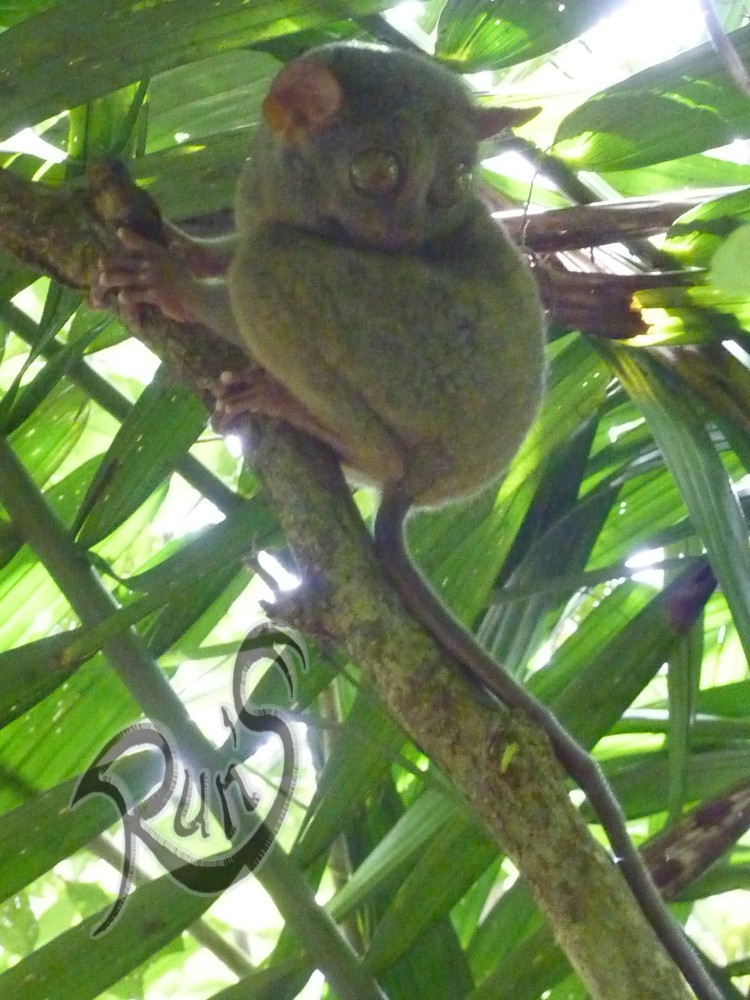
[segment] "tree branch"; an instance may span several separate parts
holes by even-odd
[[[666,955],[607,853],[595,842],[569,799],[565,779],[544,735],[518,713],[503,711],[487,700],[442,656],[430,638],[410,619],[379,568],[369,536],[353,504],[336,460],[328,450],[277,421],[256,419],[243,432],[245,452],[264,483],[299,562],[304,584],[283,612],[290,621],[329,639],[346,652],[378,689],[389,711],[467,798],[473,810],[528,881],[538,905],[552,923],[557,938],[594,1000],[685,1000],[690,995],[678,971]],[[130,227],[139,228],[138,215],[153,226],[153,210],[145,207],[141,195],[130,199],[121,174],[113,173],[110,191],[106,169],[87,191],[52,191],[0,174],[0,245],[76,288],[89,285],[97,258],[115,243],[114,231],[125,211]],[[208,330],[171,323],[156,313],[148,314],[142,339],[205,395],[221,371],[229,367],[247,368],[247,358],[213,339]]]

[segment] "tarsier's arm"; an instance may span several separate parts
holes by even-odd
[[[100,262],[98,281],[89,293],[89,301],[94,308],[108,308],[114,298],[127,325],[137,331],[142,325],[141,310],[144,305],[156,307],[167,317],[176,321],[201,324],[220,337],[246,350],[246,344],[239,331],[229,298],[227,272],[237,247],[237,236],[233,234],[218,240],[202,240],[190,236],[164,220],[163,225],[168,237],[168,246],[162,246],[127,229],[118,230],[123,250]],[[216,401],[212,424],[221,432],[228,431],[237,417],[248,412],[258,412],[283,419],[335,448],[337,441],[282,385],[256,365],[251,372],[225,372],[216,388]]]
[[[192,236],[163,218],[162,223],[167,239],[167,246],[170,251],[183,259],[193,274],[198,278],[224,277],[235,252],[237,244],[237,234],[233,232],[217,237],[202,237]]]

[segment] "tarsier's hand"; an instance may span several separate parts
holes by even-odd
[[[109,308],[114,298],[127,325],[136,330],[143,326],[142,307],[148,305],[157,308],[167,317],[178,322],[204,322],[221,318],[221,313],[229,308],[224,283],[195,275],[192,246],[178,239],[165,247],[124,228],[117,231],[123,249],[100,262],[97,281],[89,293],[90,304],[96,308]],[[248,371],[223,373],[220,383],[214,387],[216,405],[212,421],[214,428],[221,433],[227,433],[242,414],[252,412],[277,417],[335,446],[338,442],[284,387],[257,365]],[[206,256],[207,264],[201,257],[197,263],[204,272],[210,272],[215,258]],[[229,332],[225,321],[224,334]]]
[[[194,276],[184,255],[174,246],[166,247],[140,236],[131,230],[123,228],[117,231],[123,249],[99,262],[97,279],[89,293],[89,302],[93,308],[109,308],[115,299],[128,326],[137,330],[143,326],[142,306],[149,305],[158,308],[165,316],[178,322],[190,322],[196,320],[200,311],[196,303],[200,295],[199,282]]]

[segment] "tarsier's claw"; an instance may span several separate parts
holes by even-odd
[[[104,310],[109,308],[110,304],[108,300],[107,290],[103,287],[97,278],[97,283],[90,287],[86,297],[86,301],[89,308],[96,310]]]
[[[160,244],[141,236],[132,230],[122,227],[117,230],[117,235],[123,246],[132,251],[139,257],[146,260],[159,260],[167,251],[165,247]]]
[[[224,434],[231,430],[232,426],[239,417],[249,412],[257,412],[258,408],[257,378],[248,373],[233,371],[223,371],[219,377],[215,406],[211,421],[214,428],[218,433]]]
[[[137,332],[141,330],[143,326],[143,316],[142,309],[143,301],[140,296],[121,290],[117,296],[117,300],[120,307],[120,314],[123,321],[127,327]]]

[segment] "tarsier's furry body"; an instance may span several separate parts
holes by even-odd
[[[103,263],[97,295],[116,292],[126,313],[133,316],[142,302],[156,305],[173,318],[199,321],[240,346],[264,371],[239,389],[235,383],[219,406],[224,416],[246,409],[278,415],[329,444],[353,473],[379,486],[383,495],[375,531],[380,553],[404,600],[461,666],[504,704],[523,709],[546,730],[561,762],[586,792],[604,825],[630,885],[662,941],[702,1000],[718,997],[693,952],[665,908],[628,836],[620,808],[599,769],[543,706],[487,656],[437,600],[408,559],[401,528],[410,507],[440,505],[470,495],[500,478],[534,418],[543,385],[543,322],[536,286],[526,260],[477,199],[470,180],[480,138],[515,120],[512,110],[476,108],[459,78],[425,57],[377,46],[338,44],[316,49],[284,67],[271,85],[250,157],[241,172],[236,205],[237,230],[226,280],[205,281],[191,269],[188,239],[176,236],[177,255],[125,231],[122,255]]]

